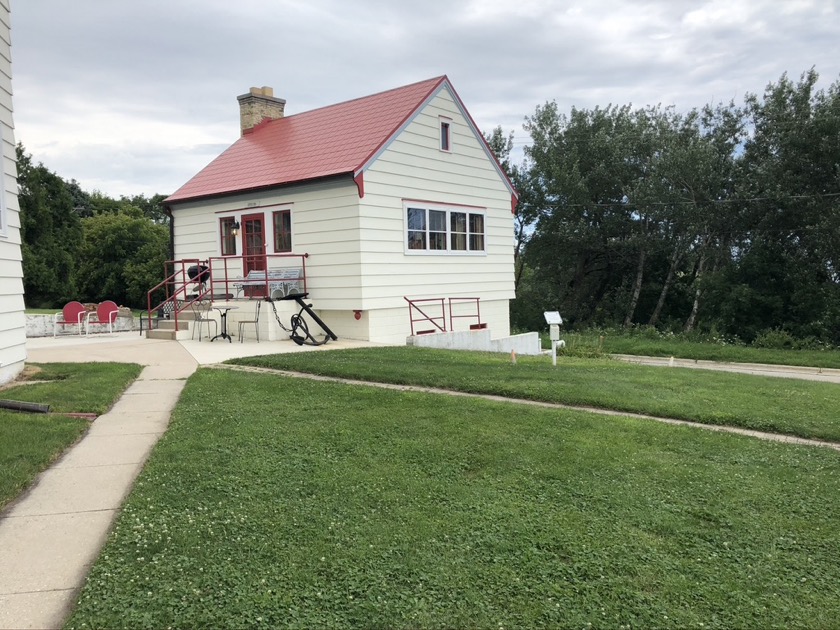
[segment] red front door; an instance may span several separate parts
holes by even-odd
[[[242,215],[244,270],[246,276],[251,270],[264,271],[266,268],[266,254],[264,220],[263,214]]]

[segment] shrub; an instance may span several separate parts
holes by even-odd
[[[777,349],[798,349],[799,344],[795,338],[787,331],[780,329],[769,329],[758,334],[752,343],[753,346],[762,348]]]

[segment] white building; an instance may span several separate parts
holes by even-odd
[[[0,385],[15,378],[23,368],[26,357],[25,342],[25,323],[19,210],[17,194],[17,175],[12,102],[12,75],[9,0],[0,0],[0,129],[2,136],[3,181],[0,187]]]
[[[173,220],[174,259],[210,261],[215,292],[223,280],[247,275],[249,271],[296,264],[305,266],[305,288],[315,311],[339,337],[403,344],[412,327],[407,299],[446,298],[444,324],[446,329],[464,329],[479,321],[468,314],[480,307],[480,320],[496,338],[509,335],[509,302],[514,296],[513,223],[517,194],[446,76],[295,115],[284,116],[285,100],[274,97],[271,88],[255,88],[239,98],[241,111],[241,138],[165,201]],[[462,301],[452,310],[467,315],[449,319],[449,298],[480,298]],[[437,315],[435,302],[426,307]]]

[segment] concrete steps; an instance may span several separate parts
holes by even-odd
[[[180,313],[178,317],[178,328],[176,329],[174,320],[162,319],[158,321],[158,328],[146,331],[146,339],[177,340],[187,340],[191,338],[192,332],[190,327],[193,323],[193,317],[192,313]]]

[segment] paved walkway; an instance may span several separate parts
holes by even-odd
[[[663,357],[653,357],[617,354],[612,356],[617,359],[627,362],[650,366],[673,367],[719,371],[724,371],[763,376],[819,381],[833,383],[840,383],[840,369],[803,367],[748,363],[721,362]]]
[[[106,539],[116,515],[154,445],[167,428],[171,411],[177,402],[186,380],[200,365],[215,365],[229,358],[273,353],[322,350],[369,345],[362,342],[337,341],[318,348],[297,346],[289,340],[246,344],[190,341],[175,342],[141,339],[135,332],[91,337],[35,338],[27,341],[29,363],[106,361],[138,363],[146,367],[109,412],[94,420],[88,433],[52,467],[39,476],[32,488],[0,515],[0,628],[59,628],[72,608],[77,592]],[[702,365],[692,362],[684,367],[701,367],[840,382],[840,370],[832,374],[758,366],[741,367],[730,364]],[[727,430],[789,442],[817,444],[812,441],[702,424],[711,430]],[[668,365],[671,361],[630,357],[633,361]],[[652,418],[665,422],[699,425],[661,418]],[[388,386],[414,390],[435,391],[417,387]],[[625,416],[632,414],[589,410]],[[564,407],[523,401],[544,406]]]
[[[291,341],[237,343],[197,341],[173,342],[140,338],[136,332],[90,337],[33,338],[27,341],[28,363],[100,361],[138,363],[146,367],[109,412],[95,419],[85,437],[65,453],[59,461],[39,476],[32,488],[0,515],[0,628],[61,628],[90,567],[105,541],[119,509],[156,442],[166,430],[171,415],[187,379],[200,365],[217,363],[235,357],[315,349],[299,347]],[[339,340],[318,348],[325,350],[366,344]]]

